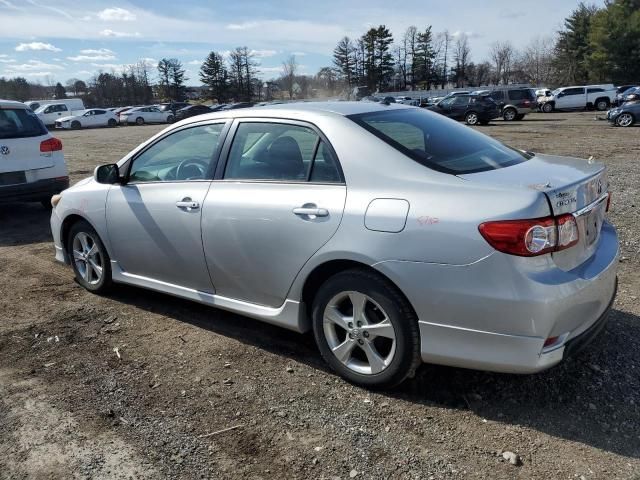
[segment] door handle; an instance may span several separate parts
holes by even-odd
[[[183,208],[189,210],[193,210],[201,208],[199,202],[195,201],[188,197],[187,197],[178,202],[177,200],[176,205],[177,207],[182,209]]]
[[[306,216],[325,217],[329,215],[328,210],[324,208],[310,207],[299,207],[293,209],[293,213],[300,216]]]

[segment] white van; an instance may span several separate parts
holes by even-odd
[[[39,108],[34,111],[45,125],[54,125],[56,121],[60,118],[68,116],[75,112],[85,110],[84,105],[81,99],[69,99],[65,100],[57,100],[42,104]]]
[[[64,159],[61,141],[53,137],[35,114],[23,103],[12,101],[0,100],[0,202],[39,201],[45,206],[50,206],[50,197],[69,187],[68,174]]]
[[[70,99],[56,100],[52,99],[38,100],[33,100],[24,102],[31,110],[35,111],[45,104],[49,105],[59,103],[64,103],[73,110],[84,110],[85,108],[83,101],[79,98],[68,98]]]

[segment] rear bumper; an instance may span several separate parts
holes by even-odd
[[[612,226],[605,223],[597,249],[590,259],[569,272],[556,267],[551,258],[525,259],[496,253],[469,265],[457,266],[411,262],[386,262],[375,265],[401,288],[418,314],[421,339],[421,355],[424,362],[467,368],[512,373],[534,373],[551,367],[586,344],[602,329],[616,292],[617,280],[618,238]],[[560,343],[544,349],[545,339],[557,336],[562,339]]]
[[[4,186],[0,186],[0,202],[4,202],[39,201],[47,199],[53,195],[59,193],[69,187],[69,181],[66,176],[64,179],[45,179],[23,184]]]

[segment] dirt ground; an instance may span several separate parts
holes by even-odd
[[[613,194],[612,220],[619,230],[622,248],[619,295],[605,332],[585,352],[544,373],[523,377],[424,365],[414,378],[394,391],[373,393],[344,382],[325,367],[310,335],[298,335],[247,318],[135,288],[121,287],[105,298],[85,292],[74,282],[71,269],[54,262],[47,212],[38,204],[0,206],[0,479],[258,478],[489,479],[640,479],[640,128],[612,128],[590,113],[534,114],[517,123],[497,122],[481,130],[516,147],[601,160],[608,164]],[[88,176],[96,165],[115,161],[162,126],[55,132],[63,142],[72,181]],[[508,451],[517,454],[522,464],[513,466],[501,454]]]

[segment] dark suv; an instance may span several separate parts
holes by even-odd
[[[468,125],[487,124],[491,120],[500,116],[500,109],[494,100],[486,95],[480,95],[464,94],[462,95],[450,96],[445,98],[436,104],[426,108],[439,113],[456,120],[464,120]]]
[[[537,110],[537,98],[534,89],[519,87],[515,88],[511,87],[495,88],[487,93],[500,107],[504,121],[522,120],[527,113],[531,113]]]

